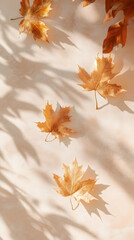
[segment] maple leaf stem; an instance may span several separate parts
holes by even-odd
[[[73,205],[72,200],[72,195],[70,198],[70,202],[72,210],[76,210],[79,205],[79,203],[78,203],[75,208]]]
[[[48,140],[48,138],[50,134],[50,132],[49,132],[46,137],[45,140],[45,142],[51,142],[55,140],[56,139],[56,135],[52,140]]]
[[[98,109],[98,104],[97,100],[96,91],[95,92],[95,99],[96,105],[96,109]]]
[[[10,19],[11,20],[16,20],[24,18],[25,17],[19,17]]]

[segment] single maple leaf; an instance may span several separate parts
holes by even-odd
[[[76,133],[76,132],[69,128],[65,126],[65,122],[66,123],[71,121],[70,111],[70,107],[64,107],[63,109],[61,106],[59,112],[55,112],[52,107],[52,105],[47,102],[46,108],[44,109],[43,110],[44,115],[46,120],[45,122],[38,122],[36,123],[39,128],[40,128],[41,132],[45,132],[49,134],[47,136],[45,140],[46,142],[47,140],[47,138],[50,133],[56,137],[54,138],[58,138],[59,139],[63,137],[68,137],[71,135]]]
[[[76,158],[75,161],[72,162],[70,166],[65,166],[67,165],[63,164],[64,175],[63,178],[55,174],[53,176],[56,183],[57,183],[58,187],[56,190],[57,193],[63,195],[61,196],[67,197],[69,196],[74,198],[78,203],[77,207],[82,199],[84,201],[89,204],[91,200],[95,199],[91,194],[94,188],[94,186],[96,182],[96,180],[90,178],[86,180],[83,180],[83,177],[84,173],[82,170],[82,166],[79,166]],[[73,209],[74,209],[72,204],[71,197],[70,200],[72,208]]]
[[[108,31],[107,36],[103,43],[103,53],[110,53],[113,49],[114,47],[120,45],[118,44],[122,44],[122,47],[124,47],[126,42],[127,36],[127,22],[125,21],[121,21],[109,27]]]
[[[104,98],[108,98],[106,97],[111,96],[113,97],[122,92],[125,91],[122,87],[117,85],[118,84],[111,84],[110,82],[116,74],[113,73],[114,64],[112,62],[112,58],[110,57],[112,56],[99,58],[99,56],[97,56],[96,61],[97,65],[95,69],[92,72],[90,76],[83,68],[79,67],[79,71],[78,76],[83,83],[79,85],[85,89],[86,91],[90,91],[94,90],[95,92],[96,105],[96,109],[98,109],[98,105],[96,95],[96,91]]]
[[[30,1],[28,0],[23,0],[19,3],[21,4],[20,13],[21,14],[23,19],[20,23],[19,26],[20,24],[19,32],[22,33],[26,31],[27,32],[34,35],[33,36],[34,40],[39,39],[43,41],[47,41],[48,43],[48,34],[47,36],[48,29],[42,19],[48,17],[49,13],[49,12],[52,8],[51,7],[51,0],[34,0],[32,6],[30,6]],[[15,20],[15,19],[11,19],[11,20]],[[15,18],[18,19],[20,18]]]

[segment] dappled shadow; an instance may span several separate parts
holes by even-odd
[[[0,204],[1,218],[5,225],[8,229],[8,233],[11,239],[16,240],[20,239],[21,240],[38,240],[36,239],[45,240],[50,240],[53,236],[60,240],[64,235],[64,239],[71,240],[71,234],[68,229],[68,225],[72,228],[78,229],[86,233],[91,235],[95,239],[100,239],[87,228],[60,214],[64,212],[64,210],[55,205],[52,206],[59,211],[59,214],[50,214],[42,215],[37,211],[37,207],[39,204],[38,200],[32,198],[15,185],[6,177],[5,172],[6,172],[10,175],[13,173],[1,167],[0,174]],[[49,178],[50,177],[46,176],[45,181]],[[2,232],[1,237],[5,239]]]
[[[89,235],[95,239],[100,240],[99,236],[98,236],[94,233],[89,230],[89,228],[84,227],[70,219],[61,215],[53,214],[49,214],[45,216],[45,220],[48,221],[47,228],[50,232],[53,232],[53,236],[57,237],[57,239],[61,239],[64,238],[66,240],[70,240],[72,239],[71,234],[67,231],[67,227],[70,226],[76,229],[76,230],[79,229],[84,232],[89,234]]]
[[[132,175],[130,174],[126,174],[125,169],[126,168],[122,168],[122,165],[127,167],[127,171],[131,172],[133,168],[133,165],[134,153],[127,144],[122,141],[117,139],[116,136],[116,131],[115,133],[115,137],[113,137],[103,126],[103,133],[98,120],[97,122],[94,118],[90,120],[86,127],[83,126],[83,129],[85,136],[81,143],[82,144],[84,153],[94,161],[103,169],[107,172],[107,174],[119,184],[129,196],[133,201],[134,199],[134,192],[132,191],[134,184],[134,180]],[[114,130],[113,129],[112,134],[114,134]]]
[[[56,20],[56,22],[60,28],[64,29],[68,32],[71,32],[78,33],[88,38],[92,41],[101,46],[105,36],[105,34],[103,38],[102,33],[107,28],[104,23],[103,25],[102,23],[105,16],[105,7],[104,2],[103,0],[99,1],[97,1],[94,3],[84,8],[83,7],[83,1],[77,0],[79,1],[73,1],[64,0],[66,1],[58,0],[60,1],[55,1],[53,4],[54,8],[51,14],[51,18]],[[93,9],[96,17],[94,18],[93,13],[92,15]],[[77,42],[76,45],[77,47]]]
[[[38,112],[38,109],[33,105],[32,104],[21,101],[17,98],[17,95],[15,91],[13,90],[12,90],[6,94],[3,98],[0,98],[0,113],[1,111],[0,120],[0,125],[2,126],[1,131],[3,131],[7,134],[11,136],[14,143],[16,147],[19,152],[24,158],[26,161],[27,157],[27,156],[31,156],[39,165],[40,162],[36,152],[31,144],[27,141],[25,137],[19,128],[11,121],[10,122],[10,117],[15,118],[21,118],[20,113],[21,110],[29,111],[33,111]],[[8,149],[8,143],[7,145],[7,151]]]
[[[39,239],[43,240],[44,238],[44,234],[37,228],[35,228],[39,225],[40,221],[39,222],[30,216],[24,206],[25,205],[28,207],[37,214],[36,209],[33,207],[25,193],[21,191],[18,187],[13,184],[6,178],[2,172],[1,168],[0,175],[0,203],[1,217],[3,221],[7,228],[11,238],[15,240],[22,239],[26,238],[24,239],[30,240],[39,238]],[[3,184],[7,186],[9,190],[6,190],[8,189],[2,187]]]
[[[81,100],[87,98],[75,88],[76,84],[76,74],[72,71],[68,71],[61,66],[61,69],[55,66],[54,62],[50,62],[46,60],[42,59],[43,54],[40,49],[45,49],[46,51],[50,51],[58,45],[58,47],[63,43],[73,45],[69,39],[66,33],[62,33],[62,29],[58,28],[58,23],[55,23],[54,32],[56,28],[55,38],[51,44],[45,43],[40,43],[36,42],[28,35],[26,39],[22,36],[23,40],[18,41],[14,41],[14,34],[18,39],[18,34],[16,34],[16,29],[18,32],[18,22],[9,21],[11,17],[16,16],[21,3],[17,2],[12,3],[7,1],[1,2],[1,14],[0,19],[1,23],[0,30],[1,40],[2,38],[0,49],[1,54],[0,75],[5,92],[0,97],[1,124],[0,129],[11,137],[19,153],[23,156],[25,161],[29,155],[39,164],[39,160],[36,152],[32,144],[28,142],[22,131],[22,129],[15,125],[14,120],[19,118],[20,122],[22,119],[22,112],[39,113],[39,107],[35,103],[33,94],[35,94],[43,100],[49,88],[49,90],[62,99],[74,101],[76,104],[81,105]],[[37,55],[36,49],[39,49],[41,59]],[[12,12],[9,14],[8,8],[12,7]],[[1,150],[1,157],[3,157],[3,150]],[[51,20],[48,24],[53,24]],[[54,38],[50,34],[50,39]],[[22,96],[25,96],[22,101]]]

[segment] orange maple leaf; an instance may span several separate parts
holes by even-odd
[[[45,140],[46,142],[47,140],[47,138],[50,133],[60,140],[60,138],[64,137],[68,137],[76,133],[76,132],[69,128],[65,126],[65,122],[66,123],[71,121],[70,111],[70,107],[64,107],[63,109],[61,106],[59,112],[53,110],[52,105],[51,105],[47,102],[46,108],[44,109],[43,110],[44,115],[46,120],[45,122],[38,122],[36,123],[39,128],[40,128],[41,132],[45,132],[49,134],[47,136]]]
[[[127,22],[123,21],[121,21],[109,27],[107,35],[108,36],[104,39],[103,44],[103,53],[110,53],[115,46],[118,46],[118,44],[122,44],[122,47],[124,47],[126,42],[127,36]]]
[[[98,109],[98,105],[96,95],[96,91],[104,98],[108,98],[106,97],[111,96],[113,97],[122,92],[125,91],[122,87],[116,84],[111,84],[110,82],[116,74],[115,75],[112,71],[114,67],[114,63],[113,65],[111,56],[107,57],[102,57],[102,59],[97,56],[96,60],[97,66],[92,72],[90,76],[83,68],[79,67],[79,71],[78,76],[83,83],[78,85],[83,87],[86,91],[90,91],[94,90],[95,92],[96,105],[96,109]]]
[[[117,15],[119,11],[123,11],[124,15],[124,19],[113,25],[109,27],[108,31],[107,36],[103,43],[103,53],[107,53],[111,52],[114,46],[119,46],[117,45],[122,44],[122,47],[124,47],[126,42],[127,36],[127,30],[128,20],[134,17],[134,0],[106,0],[106,16],[104,20],[104,22],[108,21],[112,19]]]
[[[105,0],[105,9],[107,13],[115,4],[116,6],[117,8],[117,4],[118,6],[119,2],[122,2],[119,0]],[[124,1],[125,0],[123,0],[123,1]]]
[[[48,29],[42,19],[48,17],[49,13],[49,12],[52,8],[51,7],[51,0],[34,0],[32,6],[30,6],[30,1],[28,0],[23,0],[19,3],[21,4],[20,13],[21,14],[23,19],[20,23],[19,26],[20,24],[19,32],[21,33],[26,31],[27,32],[34,35],[33,36],[34,40],[39,39],[43,41],[47,41],[48,43],[48,33],[47,35]],[[15,19],[20,19],[18,18],[17,18]],[[11,20],[16,20],[14,19],[13,19]]]
[[[123,11],[124,15],[124,19],[127,20],[133,17],[134,17],[134,1],[132,0],[115,0],[109,1],[111,0],[106,0],[106,19],[105,17],[104,22],[110,20],[115,17],[118,13],[119,11]]]
[[[72,162],[70,166],[65,166],[67,165],[63,164],[64,175],[63,178],[55,174],[53,174],[54,179],[58,186],[58,188],[56,188],[56,192],[61,195],[65,197],[66,197],[70,196],[70,200],[72,208],[74,211],[73,205],[71,200],[72,196],[78,203],[77,208],[81,200],[85,201],[86,203],[90,203],[91,200],[96,199],[92,196],[92,192],[94,189],[94,185],[95,187],[96,180],[90,178],[86,180],[83,180],[83,177],[84,173],[82,170],[82,166],[79,166],[76,158],[75,161]]]

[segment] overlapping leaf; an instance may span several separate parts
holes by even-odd
[[[113,49],[114,47],[120,45],[118,44],[122,44],[122,47],[124,47],[126,42],[127,36],[127,22],[123,21],[121,21],[109,27],[108,31],[107,36],[103,43],[103,53],[110,53]]]
[[[50,133],[56,137],[54,138],[58,138],[59,139],[63,137],[67,137],[72,136],[70,135],[77,133],[71,129],[67,127],[66,128],[66,123],[71,121],[70,111],[70,107],[64,107],[63,109],[61,106],[59,112],[53,110],[52,105],[51,105],[47,102],[46,108],[44,109],[43,110],[44,116],[46,120],[45,122],[37,122],[37,126],[39,127],[42,132]],[[47,137],[46,140],[47,142]]]
[[[105,0],[105,4],[106,16],[104,20],[104,22],[108,21],[112,19],[121,11],[123,11],[124,15],[124,18],[120,20],[120,21],[109,27],[107,35],[103,42],[103,53],[110,53],[113,49],[114,47],[119,45],[120,44],[124,47],[126,43],[127,37],[127,27],[129,19],[134,18],[134,0]],[[90,1],[90,3],[96,1],[92,0],[94,1]]]
[[[115,17],[118,13],[118,12],[123,11],[124,15],[124,19],[127,20],[133,17],[134,17],[134,1],[132,0],[115,0],[109,1],[111,0],[106,0],[106,13],[107,13],[106,17],[104,21],[106,21],[110,20]]]
[[[106,17],[104,20],[104,22],[108,21],[115,17],[118,13],[119,11],[123,11],[124,15],[124,19],[113,25],[109,27],[107,36],[103,43],[103,51],[104,53],[108,53],[112,51],[114,47],[115,46],[119,46],[117,45],[122,44],[122,47],[124,47],[126,42],[127,36],[127,30],[128,20],[134,17],[134,1],[132,0],[106,0],[106,13],[107,11]]]
[[[86,180],[83,180],[83,177],[84,173],[82,170],[82,166],[79,166],[77,160],[75,159],[70,166],[65,166],[67,165],[63,164],[64,175],[63,178],[55,174],[53,175],[54,179],[58,186],[57,190],[56,188],[57,193],[65,197],[67,197],[69,196],[74,198],[78,203],[79,204],[81,200],[85,201],[87,203],[91,203],[89,202],[95,198],[92,195],[92,191],[93,191],[96,180],[90,178]],[[72,201],[71,204],[72,206]],[[73,206],[72,207],[73,209]]]

